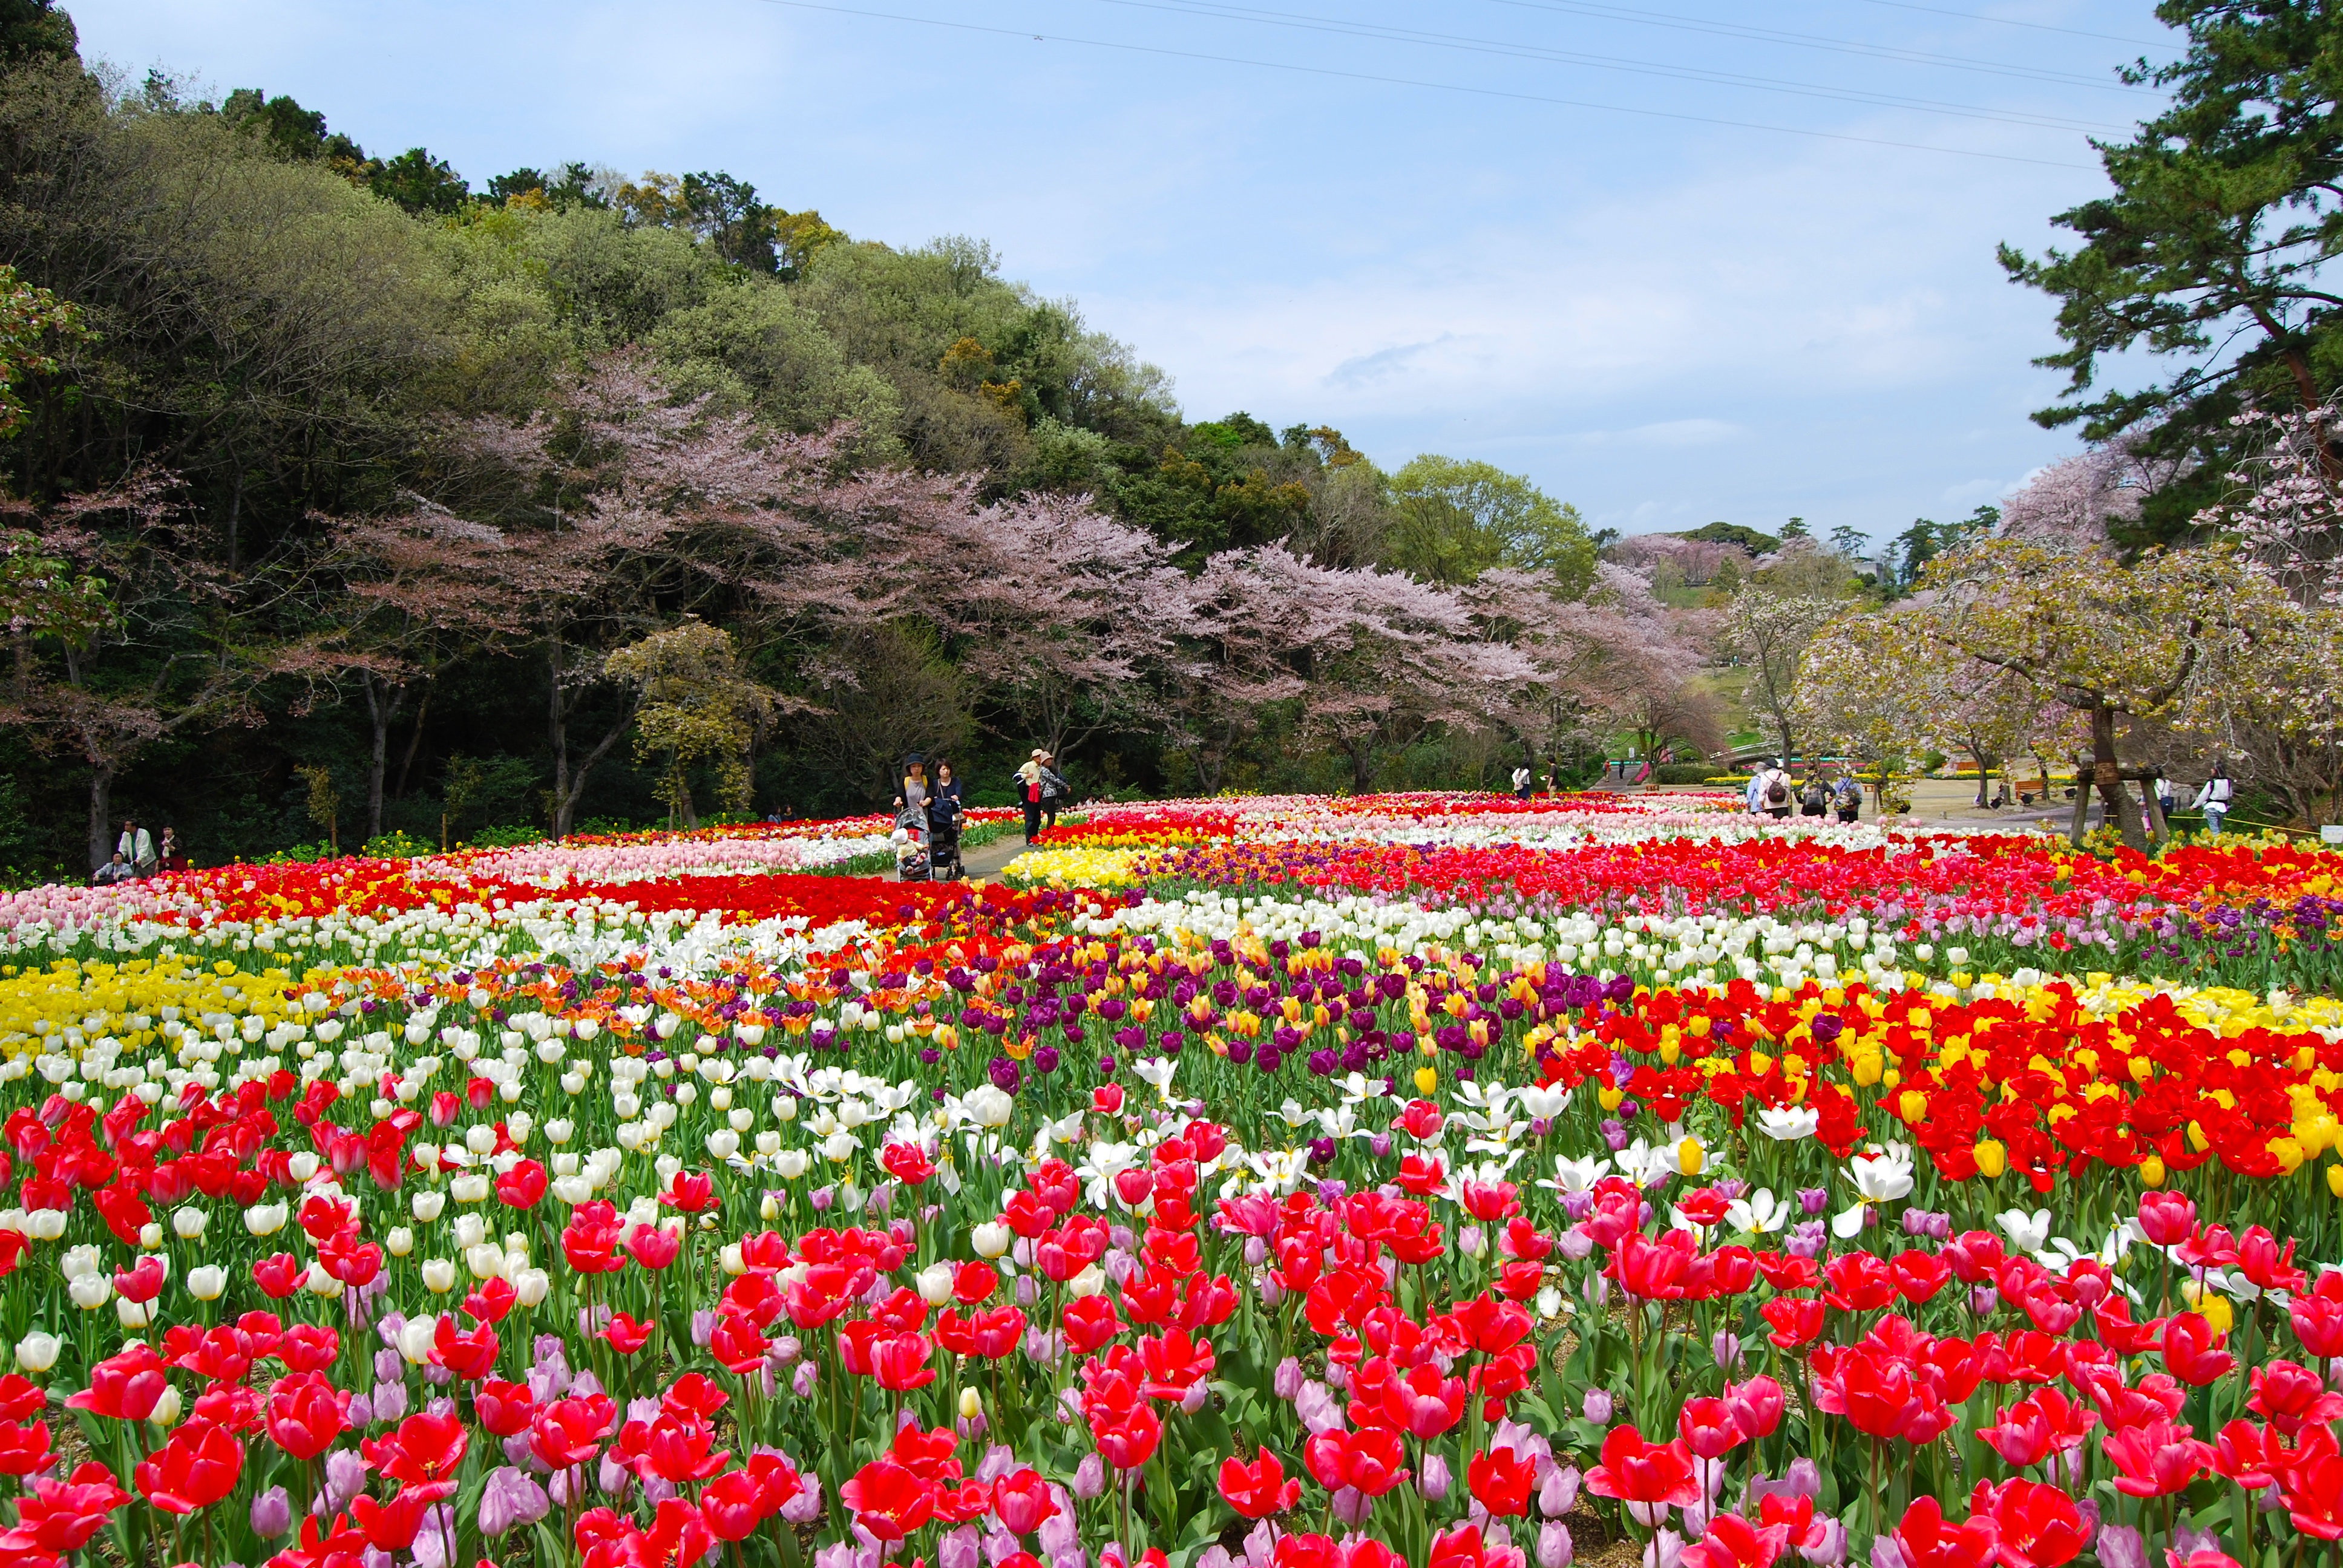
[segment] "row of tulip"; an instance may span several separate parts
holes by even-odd
[[[1354,869],[1224,887],[933,889],[708,868],[698,853],[458,879],[349,862],[163,885],[138,913],[25,930],[0,979],[0,1325],[18,1366],[0,1385],[0,1470],[21,1484],[0,1553],[176,1563],[738,1563],[1202,1568],[1524,1568],[1628,1539],[1654,1568],[1868,1561],[1903,1568],[2227,1556],[2261,1566],[2343,1533],[2328,1368],[2343,1348],[2343,1285],[2308,1266],[2338,1255],[2343,1011],[2330,997],[2150,979],[2114,947],[2009,941],[1986,918],[2077,919],[2072,899],[2212,922],[2282,887],[2314,899],[2321,858],[2249,849],[2160,869],[2003,849],[1697,836],[1646,809],[1637,829],[1555,850],[1457,840],[1446,825],[1510,819],[1514,801],[1216,802],[1262,864]],[[1413,816],[1433,857],[1477,855],[1544,889],[1373,888],[1393,849],[1379,825],[1342,843],[1340,821]],[[1626,899],[1562,895],[1602,855],[1648,872]]]

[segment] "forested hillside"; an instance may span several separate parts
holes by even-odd
[[[1488,781],[1524,755],[1579,758],[1618,716],[1605,694],[1688,675],[1687,657],[1634,574],[1604,567],[1574,511],[1488,466],[1423,457],[1386,473],[1327,427],[1184,418],[1159,369],[1008,277],[981,241],[952,237],[909,246],[846,234],[727,175],[519,169],[473,182],[420,147],[381,156],[337,131],[324,107],[252,89],[201,102],[162,75],[113,83],[85,67],[64,14],[16,0],[0,31],[0,259],[14,267],[16,422],[5,445],[13,582],[79,585],[71,613],[15,606],[14,679],[0,733],[0,865],[70,869],[110,815],[171,821],[203,860],[402,829],[417,839],[741,809],[790,815],[883,805],[891,759],[910,746],[951,752],[976,793],[999,792],[1032,744],[1054,744],[1084,791]]]

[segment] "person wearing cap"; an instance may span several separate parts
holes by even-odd
[[[1043,794],[1043,763],[1047,754],[1043,749],[1034,748],[1027,762],[1017,770],[1018,794],[1025,814],[1024,838],[1029,844],[1041,830]]]

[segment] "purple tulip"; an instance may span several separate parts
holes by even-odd
[[[1612,1420],[1614,1401],[1608,1391],[1597,1388],[1589,1390],[1584,1397],[1582,1410],[1583,1417],[1593,1425],[1604,1426]]]
[[[508,1465],[498,1468],[488,1476],[478,1503],[478,1520],[482,1534],[498,1539],[516,1527],[533,1524],[548,1516],[552,1503],[544,1488],[523,1471]]]
[[[266,1540],[273,1540],[287,1533],[292,1528],[292,1511],[290,1499],[286,1488],[279,1484],[261,1493],[253,1499],[249,1513],[251,1527],[256,1534]]]
[[[1453,1474],[1445,1459],[1438,1454],[1427,1454],[1423,1459],[1419,1477],[1418,1490],[1426,1502],[1435,1503],[1444,1501],[1453,1487]]]
[[[1535,1553],[1538,1568],[1570,1568],[1575,1552],[1568,1527],[1557,1520],[1550,1520],[1540,1528]]]
[[[1105,1488],[1104,1464],[1100,1455],[1094,1452],[1084,1456],[1077,1467],[1071,1490],[1076,1497],[1085,1501],[1092,1500],[1103,1494]]]

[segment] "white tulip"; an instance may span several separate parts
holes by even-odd
[[[216,1301],[224,1292],[226,1282],[226,1271],[217,1265],[202,1265],[190,1270],[186,1279],[187,1289],[196,1299],[205,1302]]]
[[[102,1273],[92,1272],[73,1277],[68,1282],[69,1296],[77,1306],[88,1311],[94,1311],[104,1306],[113,1294],[112,1279]]]
[[[421,1366],[428,1362],[436,1340],[437,1320],[434,1315],[426,1313],[405,1320],[397,1332],[396,1347],[409,1365]],[[427,1271],[432,1265],[427,1263],[424,1266]]]
[[[457,1218],[454,1228],[456,1241],[458,1246],[468,1249],[480,1244],[486,1239],[487,1230],[485,1219],[479,1213],[464,1213]]]
[[[437,1221],[443,1211],[447,1195],[440,1190],[427,1189],[415,1192],[410,1201],[410,1211],[414,1219],[419,1222],[429,1223]]]
[[[249,1233],[256,1238],[264,1238],[277,1233],[287,1221],[289,1215],[287,1204],[279,1202],[256,1204],[244,1211],[244,1222]]]
[[[989,1260],[998,1259],[1009,1251],[1014,1236],[1010,1226],[1001,1221],[986,1221],[976,1224],[971,1230],[971,1241],[973,1249],[979,1257]]]
[[[430,1259],[421,1264],[421,1275],[426,1287],[435,1294],[447,1294],[453,1287],[456,1277],[455,1266],[451,1261],[441,1259]]]
[[[947,1262],[937,1262],[920,1271],[915,1277],[915,1284],[920,1299],[931,1308],[942,1307],[953,1299],[954,1273],[952,1266]]]
[[[141,1329],[152,1323],[154,1317],[154,1302],[136,1302],[126,1297],[117,1297],[115,1302],[120,1325],[126,1330]]]
[[[173,1230],[181,1240],[192,1241],[202,1237],[208,1221],[208,1212],[187,1205],[176,1210],[172,1216]]]
[[[82,1244],[67,1250],[61,1257],[59,1265],[61,1272],[69,1281],[102,1272],[103,1267],[98,1249],[93,1245]]]
[[[810,1158],[807,1151],[800,1149],[790,1149],[775,1155],[775,1170],[785,1181],[793,1181],[804,1175],[809,1167]]]
[[[55,1364],[60,1352],[61,1343],[57,1336],[35,1330],[18,1342],[15,1348],[15,1364],[22,1372],[36,1375],[48,1372]]]
[[[60,1210],[45,1209],[32,1211],[26,1218],[25,1231],[32,1240],[49,1241],[60,1240],[65,1232],[67,1218],[66,1211]]]
[[[159,1429],[167,1428],[177,1421],[182,1412],[182,1398],[176,1386],[166,1386],[147,1418],[150,1423]]]
[[[532,1267],[519,1270],[513,1274],[511,1282],[515,1287],[517,1305],[524,1309],[533,1309],[544,1301],[549,1290],[549,1275],[546,1270]]]
[[[505,1276],[508,1267],[506,1254],[500,1247],[485,1242],[467,1249],[465,1255],[466,1265],[476,1280],[484,1281]]]

